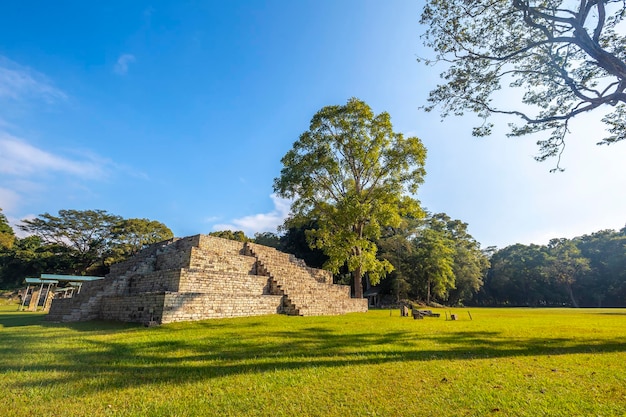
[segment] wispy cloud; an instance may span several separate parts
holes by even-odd
[[[123,75],[127,73],[129,65],[130,64],[136,61],[135,55],[130,54],[121,54],[118,58],[116,63],[114,67],[114,72],[119,75]]]
[[[52,102],[59,100],[63,100],[67,98],[66,94],[58,88],[54,87],[51,81],[42,74],[27,67],[22,66],[14,62],[3,56],[0,56],[0,98],[15,100],[23,100],[35,97],[44,99],[45,101]]]
[[[213,230],[242,230],[246,235],[251,236],[258,232],[275,231],[277,227],[283,223],[290,211],[291,201],[272,194],[270,197],[274,205],[274,210],[268,213],[263,213],[246,216],[236,219],[231,220],[230,223],[218,224],[213,226]]]
[[[105,163],[92,157],[84,160],[74,159],[54,154],[48,151],[38,148],[23,141],[13,136],[0,132],[0,173],[20,177],[29,176],[35,173],[52,171],[90,178],[101,178],[105,173]]]
[[[109,181],[112,177],[123,175],[141,179],[148,179],[146,174],[129,167],[118,164],[108,159],[89,152],[77,152],[73,150],[64,154],[54,151],[39,148],[21,139],[0,130],[0,207],[4,209],[7,214],[19,212],[24,202],[36,200],[42,196],[61,192],[66,199],[74,192],[82,197],[92,194],[92,181]]]
[[[17,206],[20,197],[16,191],[6,188],[0,187],[0,208],[6,211],[13,211]]]

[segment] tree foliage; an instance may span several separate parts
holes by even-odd
[[[590,270],[589,265],[589,260],[582,256],[580,249],[577,247],[576,242],[568,239],[560,238],[562,239],[552,239],[548,245],[548,255],[545,267],[548,274],[558,283],[562,284],[565,288],[573,307],[579,307],[579,304],[574,294],[573,287],[577,280]]]
[[[431,228],[442,231],[452,243],[453,252],[453,263],[454,285],[449,288],[447,292],[447,302],[450,304],[459,304],[465,301],[469,301],[479,290],[482,286],[484,276],[489,266],[488,259],[481,249],[479,243],[468,233],[468,224],[456,219],[451,219],[446,213],[439,213],[431,216],[429,222]]]
[[[19,227],[30,235],[23,238],[15,238],[12,247],[0,250],[0,286],[18,286],[26,276],[38,276],[43,273],[103,275],[107,273],[109,266],[113,263],[123,261],[147,245],[173,237],[171,230],[161,223],[144,219],[125,219],[102,210],[60,210],[57,216],[45,213],[33,219],[23,220]]]
[[[455,277],[453,268],[454,264],[454,242],[441,230],[426,227],[414,241],[415,248],[414,255],[414,286],[422,290],[422,294],[427,304],[431,304],[431,299],[434,294],[440,299],[445,299],[450,289],[455,288]]]
[[[449,65],[441,75],[445,82],[430,92],[426,111],[441,106],[442,116],[461,115],[467,111],[476,113],[485,122],[472,132],[479,136],[488,135],[493,125],[486,120],[494,114],[508,114],[521,118],[522,125],[512,126],[511,135],[516,136],[546,131],[550,134],[538,142],[540,149],[539,160],[561,155],[570,120],[581,113],[597,110],[603,114],[608,133],[598,144],[609,144],[626,139],[626,38],[622,21],[626,15],[626,2],[620,0],[428,0],[423,10],[420,22],[428,27],[423,36],[424,44],[436,52],[435,58],[426,63],[444,62]],[[521,103],[514,107],[507,107],[511,99],[498,101],[497,92],[506,86],[520,91]]]
[[[386,290],[395,295],[397,302],[402,298],[420,299],[428,302],[435,301],[442,303],[457,305],[469,302],[480,289],[489,264],[487,256],[480,250],[480,245],[469,233],[467,223],[451,218],[445,213],[430,214],[424,219],[405,218],[399,228],[388,228],[383,236],[377,243],[381,249],[380,257],[388,260],[394,267],[391,284]]]
[[[132,218],[133,219],[124,219],[120,220],[114,224],[111,230],[112,248],[112,258],[114,261],[124,259],[134,255],[148,245],[170,239],[174,237],[173,233],[167,226],[160,222],[152,220]]]
[[[366,272],[374,285],[393,268],[388,261],[376,259],[377,248],[374,241],[381,236],[381,227],[400,224],[402,214],[420,215],[419,203],[411,197],[423,181],[426,149],[417,137],[408,137],[393,131],[389,114],[385,112],[375,115],[365,102],[352,98],[343,106],[326,106],[313,116],[308,130],[302,134],[282,160],[283,167],[279,178],[275,178],[274,189],[279,196],[292,199],[292,217],[286,221],[286,228],[314,220],[319,227],[308,232],[309,241],[312,246],[323,250],[329,259],[324,266],[336,273],[345,265],[353,275],[355,296],[360,299],[363,294],[361,279]]]
[[[15,235],[13,230],[8,221],[1,208],[0,209],[0,251],[4,250],[9,249],[13,246],[15,239]]]
[[[281,241],[280,237],[276,234],[272,232],[258,232],[254,234],[253,242],[258,244],[279,249],[281,249]]]
[[[27,233],[40,237],[44,243],[64,246],[71,249],[76,259],[76,273],[87,270],[97,262],[103,259],[105,254],[111,249],[111,242],[113,234],[113,228],[123,219],[119,216],[110,214],[103,210],[60,210],[57,217],[46,212],[33,219],[24,219],[19,227]]]
[[[481,290],[475,299],[477,303],[487,305],[567,306],[598,307],[604,306],[619,307],[626,306],[626,229],[619,231],[605,230],[571,239],[553,239],[546,245],[528,245],[516,244],[497,251],[491,256],[491,266]]]
[[[251,240],[251,239],[247,237],[243,231],[223,230],[225,231],[220,231],[210,232],[208,235],[241,242],[247,242]]]

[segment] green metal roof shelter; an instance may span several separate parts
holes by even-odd
[[[25,278],[25,281],[28,285],[20,306],[18,311],[23,310],[30,287],[40,284],[41,285],[37,296],[37,300],[35,306],[35,312],[39,304],[40,298],[44,285],[47,285],[46,299],[44,301],[44,310],[50,294],[50,290],[53,285],[56,287],[59,283],[69,284],[70,288],[70,297],[73,293],[74,289],[77,289],[77,293],[80,293],[83,282],[99,280],[103,279],[105,277],[91,276],[59,275],[55,274],[41,274],[39,278],[29,277]],[[57,292],[64,292],[67,296],[68,290],[62,288],[60,291],[54,290]]]

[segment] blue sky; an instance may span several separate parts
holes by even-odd
[[[549,173],[555,162],[535,163],[536,138],[505,138],[506,120],[500,120],[492,138],[478,139],[471,137],[472,117],[440,120],[438,114],[426,114],[419,109],[438,80],[438,69],[417,64],[416,57],[427,55],[420,42],[420,1],[167,1],[109,1],[105,2],[59,1],[55,5],[25,0],[4,4],[0,24],[0,206],[12,222],[46,212],[55,213],[61,209],[101,209],[129,218],[147,218],[162,221],[179,237],[229,228],[247,232],[273,231],[288,212],[289,203],[272,196],[272,182],[281,170],[280,159],[307,128],[312,115],[324,105],[343,104],[352,96],[366,101],[376,112],[389,111],[396,131],[420,137],[428,149],[426,180],[417,196],[425,208],[468,222],[470,233],[485,246],[519,243],[546,243],[551,237],[572,237],[607,228],[619,229],[626,224],[626,143],[603,148],[594,145],[603,133],[596,114],[574,122],[560,175]]]

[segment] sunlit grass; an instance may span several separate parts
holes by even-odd
[[[485,416],[626,416],[626,310],[514,309],[471,309],[472,321],[465,310],[457,310],[459,321],[446,321],[444,317],[414,320],[386,310],[332,317],[302,317],[270,316],[173,324],[150,328],[106,322],[59,324],[44,323],[42,313],[17,313],[12,306],[1,306],[0,319],[0,416],[327,416]]]

